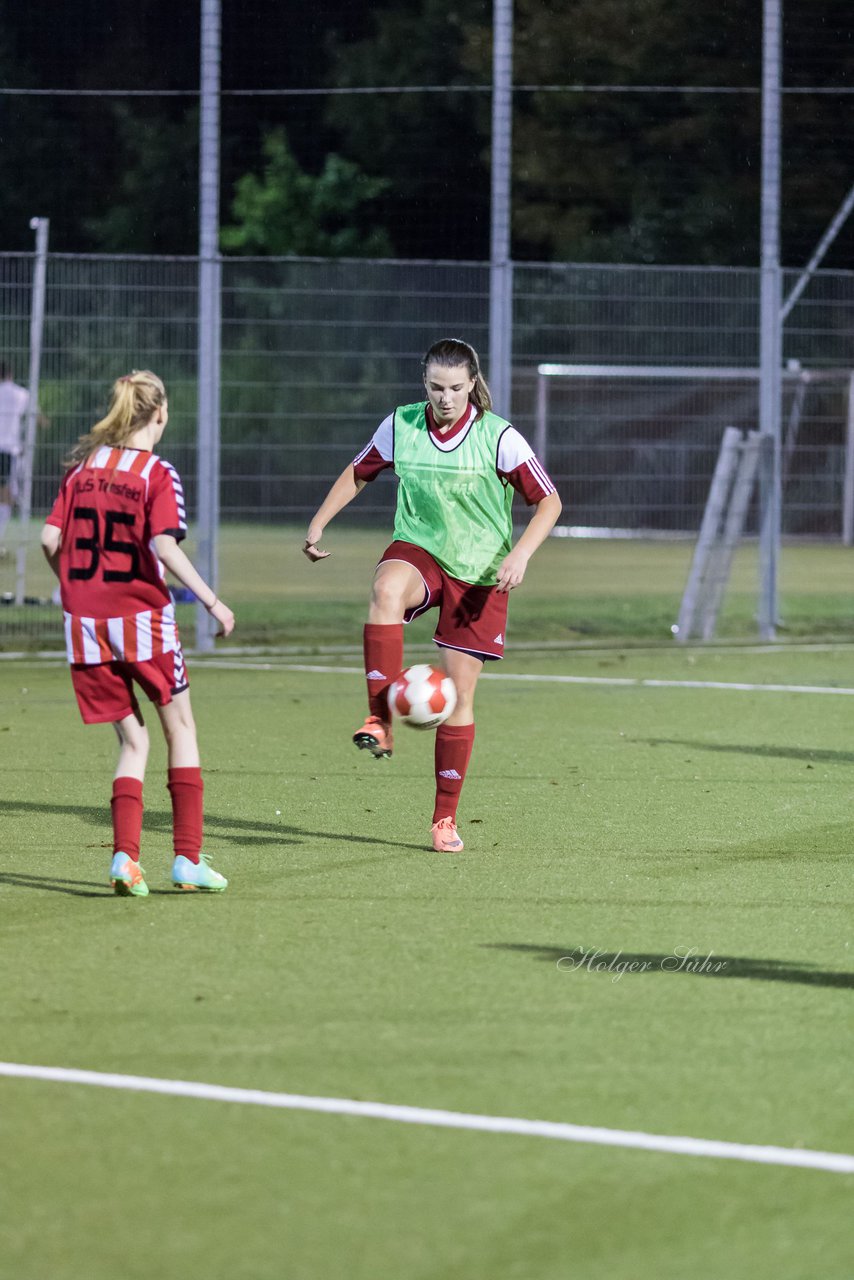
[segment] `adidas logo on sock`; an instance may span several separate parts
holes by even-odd
[[[502,633],[499,633],[494,639],[494,643],[503,645],[504,641]]]
[[[443,770],[439,771],[439,777],[451,780],[456,780],[461,781],[462,777],[456,769],[450,768],[452,769]]]
[[[375,669],[367,673],[366,680],[386,680],[387,678],[384,673],[376,669]]]

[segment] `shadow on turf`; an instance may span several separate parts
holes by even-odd
[[[0,883],[14,887],[41,889],[48,891],[89,898],[114,897],[111,889],[97,882],[65,879],[52,876],[40,876],[27,873],[0,873]],[[92,888],[82,888],[88,885]]]
[[[795,983],[833,988],[854,989],[854,973],[816,970],[806,966],[777,961],[712,954],[712,962],[717,968],[674,967],[674,953],[664,954],[609,952],[581,946],[562,948],[529,944],[494,943],[482,944],[485,948],[525,953],[539,960],[556,965],[567,957],[578,958],[577,968],[586,970],[595,964],[599,969],[590,969],[613,980],[617,965],[637,966],[626,971],[629,978],[646,973],[665,973],[671,976],[700,977],[715,979],[741,979]],[[590,967],[580,958],[590,956]],[[663,969],[664,962],[669,962],[668,967]]]
[[[309,834],[297,828],[284,825],[265,823],[252,823],[235,818],[221,819],[211,814],[205,814],[205,828],[216,829],[219,838],[243,844],[297,843],[294,839],[288,839],[289,835]],[[103,806],[60,804],[45,804],[23,800],[9,800],[4,802],[4,807],[11,813],[54,814],[76,817],[102,830],[109,831],[111,821],[109,807]],[[172,811],[145,808],[145,833],[172,833]],[[276,833],[267,836],[263,832]],[[233,835],[228,832],[240,832]]]
[[[775,758],[802,761],[807,763],[854,764],[854,752],[779,746],[714,743],[694,740],[655,738],[634,739],[634,741],[652,746],[672,746],[695,750],[731,754],[742,754],[768,758]]]
[[[98,882],[66,879],[53,876],[42,876],[26,873],[0,873],[0,883],[19,888],[27,888],[93,899],[104,898],[114,899],[116,895],[109,885]],[[149,896],[163,896],[176,899],[198,896],[179,893],[173,888],[166,890],[149,888]],[[92,886],[87,889],[81,886]]]
[[[360,844],[414,850],[423,854],[425,845],[419,843],[382,839],[370,835],[312,830],[281,823],[250,821],[232,817],[222,818],[206,812],[204,820],[205,830],[215,832],[218,839],[243,846],[296,845],[303,844],[305,837],[338,841],[350,846]],[[58,814],[76,817],[102,830],[110,830],[110,815],[107,807],[63,804],[45,804],[24,800],[4,800],[4,808],[11,813],[32,814]],[[145,833],[172,834],[172,811],[145,808]]]

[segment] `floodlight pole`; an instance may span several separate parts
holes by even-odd
[[[199,182],[198,411],[197,446],[197,474],[198,568],[205,580],[216,590],[218,579],[218,534],[220,499],[220,362],[221,340],[221,261],[219,253],[219,201],[221,0],[201,0],[201,58]],[[196,614],[196,645],[199,650],[209,651],[213,648],[215,623],[200,602]]]
[[[758,617],[760,636],[764,639],[774,639],[777,620],[777,578],[781,528],[781,433],[782,291],[780,257],[781,109],[782,0],[763,0],[762,143],[761,210],[760,365],[759,423],[762,437],[760,483],[761,510]]]
[[[491,168],[490,302],[489,311],[489,379],[496,410],[502,417],[511,415],[512,369],[513,277],[512,270],[510,225],[511,203],[512,67],[513,25],[513,0],[494,0],[493,19],[493,68]]]
[[[21,488],[19,506],[21,534],[16,556],[16,580],[15,603],[22,606],[26,593],[26,566],[32,509],[33,476],[38,410],[40,374],[45,308],[47,260],[49,233],[49,218],[33,217],[29,224],[36,236],[30,330],[30,350],[28,384],[29,399],[25,417],[24,438],[20,457],[23,464],[20,477]]]

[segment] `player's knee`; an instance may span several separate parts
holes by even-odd
[[[174,698],[161,718],[165,737],[170,742],[185,741],[189,738],[195,739],[196,733],[196,728],[189,697],[182,694]]]
[[[143,759],[147,758],[150,745],[150,740],[146,726],[133,720],[116,723],[116,729],[122,749]]]
[[[457,694],[457,701],[455,710],[457,714],[461,712],[470,712],[473,710],[476,686],[476,682],[469,684],[464,681],[456,684]]]
[[[455,717],[461,713],[470,713],[473,709],[478,681],[481,673],[480,664],[477,664],[477,669],[470,669],[474,664],[454,662],[451,667],[450,673],[454,682],[457,694],[457,701],[455,711]]]
[[[372,587],[371,602],[373,607],[384,612],[390,612],[399,613],[402,618],[405,605],[404,598],[405,584],[398,581],[391,575],[382,575],[375,579]]]

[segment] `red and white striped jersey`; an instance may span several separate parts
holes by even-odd
[[[555,486],[529,444],[518,430],[509,425],[501,435],[496,458],[496,473],[517,491],[528,505],[536,504],[555,490]],[[354,473],[357,480],[372,481],[383,470],[394,467],[394,414],[383,420],[370,441],[354,460]],[[459,420],[442,435],[436,427],[429,402],[425,407],[426,420],[433,442],[440,450],[450,452],[455,450],[468,431],[476,428],[476,407],[471,404]]]
[[[155,552],[154,537],[168,533],[179,541],[186,536],[186,510],[180,477],[170,463],[147,451],[102,447],[95,450],[84,462],[67,471],[47,522],[62,530],[59,564],[61,597],[66,620],[67,648],[70,662],[100,663],[124,656],[131,661],[173,650],[174,615],[163,566]]]
[[[161,609],[142,611],[135,614],[100,619],[64,613],[66,651],[69,662],[91,665],[118,660],[132,662],[145,661],[162,654],[181,651],[175,617],[174,606],[171,602]]]

